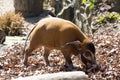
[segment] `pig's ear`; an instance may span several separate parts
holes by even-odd
[[[66,46],[70,45],[78,49],[79,48],[80,48],[82,43],[81,42],[77,40],[78,41],[74,41],[65,43],[64,47],[65,46]]]
[[[87,48],[94,54],[95,54],[95,47],[93,43],[91,42],[90,42],[86,44]]]

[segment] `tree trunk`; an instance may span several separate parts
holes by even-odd
[[[26,17],[38,16],[43,10],[43,1],[45,0],[14,0],[15,13],[19,13],[18,12],[22,13],[23,16]]]

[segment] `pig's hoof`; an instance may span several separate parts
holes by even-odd
[[[27,68],[28,64],[27,61],[23,61],[24,66],[26,66]]]
[[[74,69],[74,67],[70,65],[64,65],[65,68],[69,71],[73,71]]]
[[[86,71],[87,74],[91,72],[94,73],[95,73],[99,71],[100,71],[101,66],[97,65],[93,66],[91,68],[87,69],[86,69],[85,73]]]
[[[45,63],[46,68],[48,65],[50,68],[50,64],[49,63]]]

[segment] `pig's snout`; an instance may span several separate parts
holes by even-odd
[[[94,73],[99,71],[101,67],[98,63],[96,64],[92,64],[91,67],[85,69],[87,70],[85,71],[87,74],[91,72],[93,72]]]

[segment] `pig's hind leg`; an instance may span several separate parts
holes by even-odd
[[[43,50],[45,50],[43,55],[44,57],[44,59],[46,66],[50,66],[50,64],[48,58],[49,55],[51,50],[50,49],[45,47],[45,49]]]

